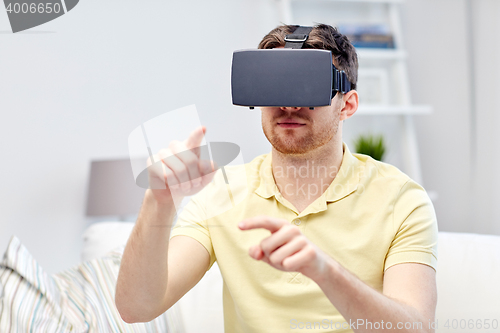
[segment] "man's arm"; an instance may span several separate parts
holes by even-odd
[[[312,243],[301,233],[299,229],[285,220],[261,216],[244,220],[239,225],[240,229],[247,230],[258,228],[265,228],[273,233],[258,245],[254,246],[249,249],[250,256],[257,260],[262,260],[278,270],[299,272],[310,278],[317,283],[331,302],[348,322],[355,323],[368,322],[380,324],[384,321],[384,326],[377,326],[376,332],[389,332],[395,329],[402,332],[433,332],[429,325],[434,319],[437,298],[436,293],[435,270],[429,266],[421,264],[400,264],[392,266],[385,271],[383,294],[371,288]],[[373,326],[358,325],[350,327],[357,333],[374,331]],[[390,329],[386,323],[390,322]]]
[[[115,301],[118,310],[123,320],[129,323],[150,321],[166,311],[200,280],[209,267],[210,257],[205,247],[195,240],[186,236],[178,236],[169,241],[171,229],[176,213],[176,206],[173,201],[180,203],[183,197],[197,193],[210,182],[214,175],[213,170],[214,166],[199,160],[199,147],[206,129],[200,127],[191,133],[185,142],[172,141],[167,149],[163,150],[154,156],[148,168],[149,183],[153,189],[147,189],[138,219],[124,251],[117,281]],[[155,164],[154,161],[162,161]]]
[[[326,273],[322,278],[316,281],[325,294],[347,321],[353,323],[354,332],[374,332],[373,324],[377,323],[377,332],[391,332],[395,329],[401,332],[435,332],[428,324],[434,323],[437,295],[434,269],[427,265],[414,263],[405,263],[392,266],[385,271],[384,280],[383,294],[370,287],[340,265],[332,260],[327,266]]]
[[[124,251],[117,282],[115,301],[118,310],[123,320],[128,323],[143,322],[151,321],[166,311],[174,304],[201,279],[208,268],[210,260],[207,250],[197,241],[187,236],[178,236],[169,241],[172,222],[175,215],[165,207],[160,206],[150,194],[146,194],[140,216],[134,228]]]

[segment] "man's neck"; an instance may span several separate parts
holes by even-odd
[[[335,178],[341,165],[343,157],[343,148],[341,138],[334,137],[329,143],[305,154],[295,155],[291,155],[283,154],[273,148],[272,153],[272,165],[273,175],[277,186],[283,197],[293,204],[299,212],[303,211],[308,206],[323,194]]]

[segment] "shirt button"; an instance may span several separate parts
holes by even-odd
[[[293,222],[294,224],[298,226],[299,225],[301,224],[301,220],[299,219],[295,219]]]

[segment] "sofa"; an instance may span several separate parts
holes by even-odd
[[[435,326],[437,332],[500,332],[500,236],[465,233],[439,232],[437,281],[438,297]],[[183,328],[186,333],[223,333],[222,278],[218,267],[215,263],[198,284],[183,297],[177,304]],[[92,225],[85,232],[82,259],[87,260],[101,256],[108,251],[125,243],[135,223],[129,222],[104,222]]]
[[[149,323],[127,324],[121,319],[114,303],[115,286],[123,249],[134,226],[133,222],[104,222],[91,225],[83,234],[82,262],[57,274],[48,275],[19,240],[13,236],[0,264],[0,332],[62,332],[69,333],[118,332],[219,333],[224,331],[222,300],[222,278],[216,262],[199,283],[168,311]],[[436,320],[433,324],[437,332],[500,332],[500,236],[445,232],[439,232],[437,281],[438,297]]]
[[[185,333],[177,304],[150,322],[129,324],[123,321],[116,307],[115,300],[116,283],[124,247],[121,243],[127,239],[130,229],[126,229],[124,225],[115,224],[113,229],[117,234],[110,237],[97,236],[91,239],[96,243],[103,242],[104,246],[94,246],[86,259],[55,274],[49,274],[41,267],[25,245],[16,236],[12,236],[5,252],[0,261],[0,333],[29,332],[78,333]],[[120,245],[111,249],[107,246],[114,242]],[[98,227],[90,230],[99,231],[110,229]]]

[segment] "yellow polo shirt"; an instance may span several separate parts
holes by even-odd
[[[300,213],[280,193],[275,183],[271,167],[271,154],[262,155],[241,167],[225,167],[225,175],[219,170],[211,183],[191,199],[180,215],[170,237],[184,235],[194,238],[206,248],[210,256],[210,266],[217,260],[223,279],[223,296],[225,332],[229,333],[298,332],[351,332],[342,316],[327,298],[316,283],[301,274],[280,271],[263,262],[252,259],[248,254],[248,249],[270,235],[269,231],[263,229],[242,231],[236,226],[242,219],[259,215],[266,215],[287,220],[297,225],[305,236],[325,252],[367,284],[382,292],[384,271],[395,264],[411,262],[426,264],[436,269],[437,253],[437,223],[433,206],[424,189],[395,167],[375,160],[368,156],[359,154],[351,154],[345,143],[343,159],[337,176],[321,196]]]

